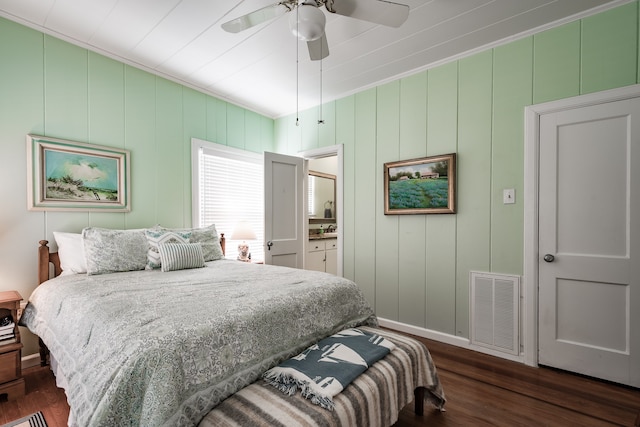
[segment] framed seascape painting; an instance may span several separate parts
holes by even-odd
[[[36,211],[50,210],[61,211],[130,212],[130,152],[127,150],[58,139],[35,135],[27,135],[27,153],[28,209]]]
[[[384,163],[384,214],[436,214],[455,213],[455,187],[456,165],[456,153],[409,160]]]

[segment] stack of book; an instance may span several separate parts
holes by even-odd
[[[14,343],[16,342],[15,331],[15,324],[12,317],[11,315],[0,318],[0,346],[8,344]]]

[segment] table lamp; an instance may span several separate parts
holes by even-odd
[[[238,246],[238,255],[237,260],[245,262],[250,262],[251,258],[251,255],[249,251],[249,247],[245,240],[252,240],[256,239],[256,235],[251,226],[247,221],[241,219],[235,226],[232,232],[231,236],[231,240],[243,240]]]

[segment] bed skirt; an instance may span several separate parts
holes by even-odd
[[[271,427],[277,426],[288,427],[293,425],[303,427],[373,426],[385,427],[393,425],[398,419],[400,411],[408,404],[414,401],[414,391],[423,390],[424,400],[442,410],[445,402],[445,397],[430,355],[424,344],[409,337],[376,328],[362,327],[361,329],[376,333],[392,341],[398,347],[358,377],[339,394],[334,397],[335,409],[331,411],[313,404],[298,393],[290,397],[260,379],[225,400],[205,416],[199,427],[236,427],[240,426]],[[422,400],[415,405],[419,412],[422,407]]]

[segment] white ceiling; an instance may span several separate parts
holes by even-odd
[[[399,28],[391,28],[325,12],[327,16],[326,32],[331,55],[322,61],[309,61],[306,43],[299,43],[289,30],[288,14],[240,33],[231,34],[220,29],[222,23],[275,2],[268,0],[0,0],[0,15],[78,45],[189,86],[257,112],[275,118],[346,96],[387,81],[416,72],[471,51],[505,41],[558,22],[564,22],[624,3],[630,0],[393,0],[410,6],[409,19]]]

